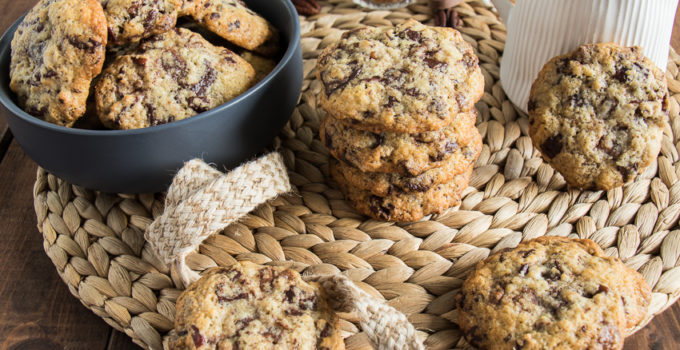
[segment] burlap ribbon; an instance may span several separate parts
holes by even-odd
[[[258,159],[242,165],[226,174],[221,173],[201,160],[195,159],[188,162],[178,172],[168,190],[163,214],[155,219],[145,232],[145,238],[165,263],[174,266],[185,287],[197,280],[200,276],[186,266],[185,259],[187,254],[195,250],[203,240],[225,228],[261,204],[291,189],[286,170],[279,153],[271,153]]]
[[[285,167],[279,153],[271,153],[224,174],[198,159],[190,160],[179,170],[167,192],[164,213],[155,219],[145,232],[145,238],[165,263],[174,266],[182,283],[186,287],[200,278],[199,274],[187,267],[185,260],[187,254],[196,250],[202,241],[236,221],[259,205],[291,189]],[[332,307],[338,311],[357,313],[363,330],[379,350],[424,350],[422,342],[417,339],[415,328],[402,313],[358,288],[345,275],[331,276],[306,276],[307,280],[318,281],[327,292]]]

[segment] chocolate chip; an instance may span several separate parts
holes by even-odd
[[[394,96],[388,96],[388,102],[383,106],[387,108],[392,108],[393,106],[399,102]]]
[[[181,337],[187,335],[188,333],[188,331],[186,330],[182,330],[178,332],[177,331],[177,335]]]
[[[216,73],[215,69],[211,67],[209,63],[205,62],[205,73],[198,82],[191,87],[191,89],[195,94],[199,96],[203,96],[206,94],[206,90],[211,86],[212,86],[216,79]]]
[[[573,108],[583,107],[585,105],[585,101],[584,97],[580,94],[576,94],[569,96],[567,99],[568,104]]]
[[[528,102],[527,106],[527,110],[530,112],[536,109],[537,108],[537,104],[535,100],[531,99]]]
[[[633,163],[627,167],[621,166],[617,166],[617,170],[622,176],[623,181],[626,182],[632,179],[637,173],[637,164]]]
[[[210,14],[210,19],[215,20],[219,19],[221,16],[221,14],[216,12],[214,12]]]
[[[406,37],[414,41],[420,41],[422,37],[421,33],[420,32],[409,29],[405,29],[407,30],[403,31],[403,36],[400,37]]]
[[[260,288],[263,290],[269,290],[272,288],[274,276],[274,272],[272,268],[270,267],[265,267],[261,269],[260,269],[258,273],[259,274],[260,282]]]
[[[156,117],[155,113],[155,109],[152,105],[147,103],[145,106],[147,117],[148,123],[153,126],[156,125],[162,124],[162,121],[157,120]]]
[[[380,146],[384,144],[386,138],[385,137],[382,133],[379,134],[371,133],[374,138],[374,142],[373,143],[370,147],[371,149],[375,149]]]
[[[293,303],[295,295],[295,293],[292,289],[292,286],[291,288],[285,291],[285,293],[286,301],[289,303]]]
[[[613,78],[617,80],[622,83],[627,83],[631,81],[630,77],[627,73],[630,69],[626,67],[622,67],[618,68],[613,76]]]
[[[299,306],[301,310],[312,310],[312,311],[316,310],[317,306],[317,298],[315,294],[311,294],[305,298],[300,301]]]
[[[252,317],[247,317],[236,321],[237,330],[240,331],[248,326],[250,322],[251,322],[255,319]]]
[[[324,138],[325,144],[328,149],[333,149],[333,141],[330,133],[328,129],[327,129],[325,130],[324,131]]]
[[[288,310],[285,310],[285,313],[286,315],[299,316],[303,314],[303,311],[299,309],[292,309]]]
[[[469,52],[466,52],[463,56],[462,60],[464,64],[467,68],[475,68],[478,64],[479,60],[477,56]]]
[[[524,264],[520,267],[519,272],[520,276],[524,276],[528,272],[529,266],[529,264]]]
[[[196,347],[199,347],[205,344],[205,340],[203,336],[200,333],[197,327],[193,325],[191,326],[192,332],[192,339]]]
[[[410,89],[406,89],[405,92],[407,95],[419,98],[423,96],[421,92],[416,88],[408,88]]]
[[[482,346],[481,342],[483,339],[478,333],[477,335],[478,326],[474,325],[476,326],[471,327],[465,334],[467,339],[470,344],[476,347],[481,348]]]
[[[266,337],[272,338],[272,342],[273,344],[277,344],[280,341],[281,337],[281,331],[276,329],[269,329],[261,334]]]
[[[89,52],[90,53],[94,53],[96,49],[102,45],[102,43],[94,40],[90,38],[86,41],[83,41],[79,38],[75,36],[67,36],[68,40],[70,44],[78,49]]]
[[[324,327],[320,333],[320,337],[323,338],[324,338],[328,337],[331,333],[331,328],[329,323],[327,321],[324,326]]]
[[[143,56],[131,56],[131,60],[132,60],[134,64],[141,66],[145,66],[146,62],[147,62],[147,58]]]
[[[360,67],[355,66],[352,70],[349,75],[344,78],[331,82],[326,82],[323,78],[322,80],[325,90],[326,96],[329,96],[335,91],[342,88],[348,84],[350,80],[354,79],[361,71]]]
[[[553,158],[559,154],[562,150],[563,146],[562,139],[562,135],[557,134],[550,137],[543,142],[541,146],[541,150],[544,154],[550,158]]]
[[[238,294],[234,296],[226,297],[228,296],[222,296],[218,295],[217,298],[220,303],[230,302],[235,300],[248,299],[249,295],[249,294],[244,292]]]
[[[395,208],[393,204],[383,203],[383,198],[376,196],[371,196],[369,200],[369,210],[373,213],[378,217],[383,219],[387,219],[391,217],[392,212]]]
[[[428,190],[431,186],[420,183],[416,183],[408,182],[403,186],[407,189],[414,192],[424,192]]]
[[[228,31],[232,31],[240,28],[240,22],[239,20],[235,20],[235,21],[228,24],[228,28],[227,29]]]
[[[234,282],[235,282],[240,279],[240,278],[242,275],[243,274],[239,271],[235,271],[234,275],[231,277],[231,281]]]
[[[448,64],[444,62],[435,59],[431,57],[426,57],[422,60],[428,65],[429,68],[434,69],[441,71],[444,71],[448,66]]]
[[[609,290],[609,288],[607,286],[603,285],[599,285],[598,289],[596,293],[597,294],[604,293],[606,294]]]

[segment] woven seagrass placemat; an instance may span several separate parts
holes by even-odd
[[[527,135],[528,119],[506,99],[499,81],[499,62],[504,45],[505,28],[491,8],[480,1],[468,1],[457,8],[463,21],[462,34],[475,47],[486,82],[486,93],[477,105],[480,115],[477,125],[485,143],[460,208],[454,208],[416,223],[400,224],[371,220],[356,213],[344,201],[341,193],[328,185],[328,153],[316,134],[324,112],[316,107],[321,86],[314,78],[315,59],[322,48],[338,39],[343,31],[361,26],[391,25],[413,18],[432,25],[431,10],[423,0],[402,10],[370,11],[358,8],[349,0],[324,0],[321,14],[301,20],[305,78],[300,103],[278,139],[296,193],[272,200],[202,244],[199,251],[188,256],[188,266],[196,271],[241,260],[289,266],[303,273],[344,273],[359,286],[405,313],[433,349],[460,348],[467,347],[457,327],[453,299],[471,266],[495,251],[544,234],[594,239],[608,254],[620,257],[629,266],[641,272],[655,291],[648,315],[640,327],[675,302],[680,293],[680,233],[677,224],[680,213],[679,153],[680,119],[678,68],[680,57],[672,51],[667,73],[671,93],[670,124],[665,132],[662,150],[657,161],[632,184],[605,192],[569,190],[561,176],[542,160]],[[95,192],[66,183],[39,168],[34,189],[35,209],[46,252],[73,295],[110,325],[130,336],[137,345],[160,350],[163,336],[173,327],[176,299],[180,293],[178,277],[155,257],[143,238],[144,229],[162,212],[163,194],[120,195]],[[368,341],[354,322],[353,314],[342,314],[347,349],[369,348]]]

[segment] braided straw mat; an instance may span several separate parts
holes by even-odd
[[[199,251],[188,256],[188,267],[200,271],[218,265],[229,265],[238,260],[289,266],[305,274],[342,272],[371,294],[383,299],[407,315],[432,349],[468,348],[457,327],[453,299],[467,273],[476,263],[498,250],[541,235],[569,236],[592,239],[604,249],[644,275],[654,292],[648,315],[638,328],[674,303],[680,295],[680,231],[677,224],[680,213],[680,155],[680,84],[678,80],[680,57],[672,51],[666,74],[672,96],[669,123],[658,160],[632,184],[605,192],[569,190],[561,176],[542,160],[528,137],[528,119],[506,99],[499,80],[499,63],[507,32],[495,13],[483,1],[467,1],[457,8],[464,23],[460,31],[475,48],[486,80],[486,93],[477,105],[480,115],[477,126],[484,139],[484,147],[460,206],[416,223],[400,224],[371,220],[359,215],[344,201],[341,193],[327,184],[329,154],[318,138],[317,129],[325,113],[316,106],[321,86],[314,78],[315,59],[320,50],[338,39],[343,31],[362,26],[393,25],[411,18],[430,24],[434,23],[426,0],[395,11],[370,11],[358,8],[349,0],[322,0],[322,14],[301,19],[305,77],[300,104],[278,138],[295,193],[271,201],[201,244]],[[35,208],[46,251],[73,295],[110,325],[130,336],[134,342],[146,348],[161,349],[162,338],[173,326],[176,299],[181,292],[179,278],[156,258],[143,238],[144,229],[163,211],[163,194],[120,195],[95,192],[71,185],[39,168],[34,189]],[[341,314],[347,349],[370,349],[367,337],[361,333],[352,314]]]

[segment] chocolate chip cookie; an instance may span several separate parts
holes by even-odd
[[[98,0],[40,0],[28,13],[17,29],[11,43],[10,74],[10,89],[16,94],[18,105],[28,113],[52,123],[65,126],[70,126],[85,113],[87,99],[92,79],[101,72],[105,57],[105,47],[107,43],[107,24],[103,9]]]
[[[397,222],[418,221],[426,215],[440,213],[446,209],[459,204],[462,192],[467,186],[472,172],[472,168],[453,177],[451,181],[433,186],[426,191],[418,192],[413,191],[409,192],[395,188],[384,196],[377,196],[370,191],[361,189],[351,185],[337,167],[330,167],[331,176],[345,196],[345,198],[358,212],[376,219]]]
[[[341,121],[332,117],[325,118],[320,125],[320,138],[334,157],[365,172],[390,172],[405,176],[417,176],[430,169],[443,166],[463,146],[469,143],[478,133],[475,124],[476,114],[474,110],[466,113],[456,115],[451,124],[439,130],[409,134],[389,131],[376,133],[357,129],[346,125]]]
[[[409,20],[395,27],[365,28],[347,31],[339,41],[327,47],[319,54],[317,64],[317,78],[323,85],[319,104],[331,115],[352,124],[355,128],[376,132],[389,131],[412,133],[436,130],[448,125],[457,114],[471,110],[483,93],[485,83],[472,46],[464,41],[460,33],[452,28],[430,27],[413,20]]]
[[[182,0],[154,0],[150,1],[130,0],[100,0],[106,15],[108,26],[108,46],[119,46],[140,41],[142,39],[157,34],[165,32],[175,27],[178,15],[178,11],[182,5]]]
[[[272,54],[278,50],[278,31],[265,19],[250,9],[241,0],[194,0],[189,2],[190,5],[185,5],[183,12],[192,16],[201,25],[234,44],[249,50],[254,50],[266,54]]]
[[[253,69],[244,59],[227,49],[214,46],[197,34],[182,28],[175,29],[143,40],[135,51],[119,56],[103,71],[100,79],[96,86],[96,100],[98,116],[105,126],[115,129],[130,129],[147,127],[184,119],[218,106],[246,91],[254,83],[255,73]]]
[[[618,258],[608,257],[593,241],[555,237],[541,237],[493,255],[478,264],[465,281],[457,299],[460,326],[467,340],[473,345],[485,349],[621,349],[627,330],[642,320],[651,298],[651,292],[643,277],[627,267]]]
[[[530,118],[530,136],[545,160],[561,173],[569,184],[578,188],[608,190],[630,181],[656,158],[660,150],[664,125],[668,112],[668,93],[663,72],[644,56],[640,47],[623,47],[610,43],[583,45],[573,52],[553,58],[543,68],[532,86],[528,107]]]
[[[340,350],[345,348],[339,329],[337,316],[328,307],[324,290],[316,283],[303,281],[298,272],[280,267],[262,266],[247,262],[239,262],[228,268],[220,267],[211,269],[181,294],[177,301],[174,331],[170,335],[166,345],[172,350],[195,349],[319,349]]]
[[[386,196],[395,191],[395,190],[407,192],[424,192],[437,185],[451,181],[455,176],[465,172],[472,168],[482,149],[482,138],[478,133],[469,143],[453,153],[452,157],[444,162],[442,166],[428,170],[417,176],[402,176],[395,173],[364,172],[354,167],[343,162],[331,159],[330,166],[336,168],[342,175],[348,184],[357,188],[368,191],[378,196]]]

